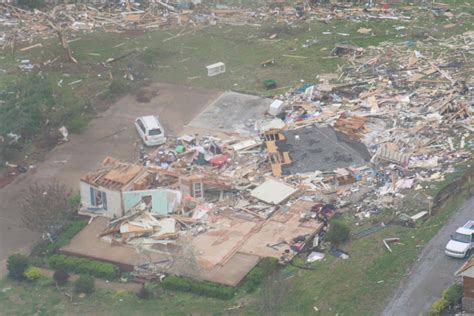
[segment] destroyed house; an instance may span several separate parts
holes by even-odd
[[[80,213],[86,215],[98,215],[111,218],[122,216],[135,208],[144,209],[149,209],[152,214],[161,215],[172,214],[181,201],[181,193],[170,189],[160,188],[155,185],[156,174],[145,167],[133,164],[124,163],[108,158],[103,163],[103,167],[94,172],[87,174],[80,179],[81,208]]]

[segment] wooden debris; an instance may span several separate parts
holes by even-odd
[[[389,243],[396,242],[397,242],[401,239],[397,238],[385,238],[387,239],[383,239],[383,243],[386,249],[391,253],[393,252],[389,245]]]

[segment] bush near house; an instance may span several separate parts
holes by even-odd
[[[456,305],[460,304],[463,296],[463,285],[456,283],[447,289],[442,292],[442,297],[434,302],[431,306],[430,311],[429,310],[430,315],[435,316],[440,315],[443,311],[449,307],[452,307]]]
[[[48,258],[48,263],[51,268],[55,269],[59,269],[70,272],[81,274],[87,274],[101,278],[108,279],[116,279],[119,275],[119,271],[118,267],[112,264],[98,261],[81,258],[73,257],[62,255],[53,255]]]
[[[330,222],[329,229],[328,233],[326,235],[326,239],[331,242],[331,243],[336,244],[349,240],[350,232],[350,227],[345,223],[340,220],[335,219]]]
[[[37,280],[42,276],[41,271],[39,268],[32,266],[30,266],[25,270],[24,275],[27,280],[32,282]]]
[[[277,270],[279,266],[278,259],[270,257],[262,259],[248,274],[245,278],[242,284],[242,288],[249,293],[255,291],[262,283],[267,277]]]
[[[24,280],[25,278],[24,274],[29,265],[29,261],[27,257],[23,255],[19,254],[16,254],[9,256],[7,260],[7,269],[10,277],[17,280]]]
[[[447,302],[448,306],[454,306],[460,304],[462,300],[463,294],[463,285],[456,283],[444,291],[443,290],[442,298]]]
[[[68,245],[72,238],[76,235],[87,225],[85,222],[81,221],[75,221],[67,225],[67,226],[62,233],[60,233],[58,238],[55,242],[48,244],[47,248],[46,249],[46,255],[51,255],[55,253],[59,249],[64,246]]]
[[[429,313],[431,316],[435,316],[440,315],[443,310],[447,308],[448,304],[448,303],[445,299],[441,298],[440,298],[433,303],[430,309]]]
[[[210,282],[202,281],[197,281],[184,278],[176,276],[167,276],[163,281],[163,287],[167,289],[172,290],[186,292],[214,298],[225,299],[231,299],[235,294],[235,289],[229,287],[216,284]]]
[[[95,287],[94,281],[95,283],[95,281],[93,277],[89,275],[82,275],[75,281],[74,285],[75,291],[78,293],[82,293],[89,294],[93,292]]]

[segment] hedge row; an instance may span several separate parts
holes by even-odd
[[[72,238],[80,232],[86,225],[86,223],[82,221],[74,221],[68,225],[64,231],[60,233],[58,238],[55,242],[48,244],[48,245],[46,249],[46,253],[48,256],[53,254],[59,249],[64,246],[68,245]]]
[[[116,279],[119,275],[119,271],[118,267],[112,264],[98,261],[62,255],[53,255],[48,258],[48,263],[51,269],[62,270],[79,274],[87,274],[101,278],[108,279]]]
[[[266,257],[261,260],[248,274],[245,278],[242,284],[242,288],[249,293],[255,291],[262,283],[267,277],[273,273],[279,268],[278,259],[270,257]]]
[[[188,292],[200,295],[214,298],[225,299],[230,299],[234,297],[235,293],[235,289],[230,287],[220,285],[209,282],[203,281],[197,281],[184,278],[176,276],[169,276],[164,279],[162,284],[164,288],[177,291]]]

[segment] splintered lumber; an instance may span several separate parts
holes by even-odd
[[[155,236],[149,237],[155,240],[173,239],[175,239],[177,238],[179,234],[177,233],[164,233],[164,234],[157,236]]]
[[[118,61],[131,55],[137,52],[135,50],[131,50],[133,51],[130,51],[126,53],[115,58],[110,58],[106,60],[106,63],[110,64],[111,63]]]
[[[396,242],[397,242],[401,239],[397,238],[385,238],[387,239],[383,239],[383,243],[386,249],[391,253],[393,252],[389,245],[389,243]]]
[[[22,49],[19,50],[21,51],[25,51],[38,47],[42,47],[42,44],[41,43],[37,43],[37,44],[22,48]]]
[[[198,222],[198,220],[188,217],[177,215],[170,216],[178,221],[189,224],[193,224]]]
[[[258,217],[262,219],[266,219],[267,217],[261,214],[257,213],[245,208],[241,208],[239,209],[251,215]]]

